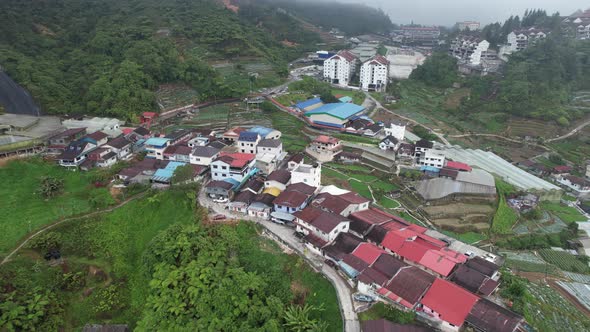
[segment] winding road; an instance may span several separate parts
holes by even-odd
[[[200,205],[207,208],[215,214],[222,214],[232,219],[243,220],[248,220],[260,224],[269,232],[274,235],[273,240],[282,245],[287,245],[298,254],[306,259],[309,263],[323,274],[332,284],[335,288],[344,325],[344,332],[360,332],[360,324],[354,306],[352,298],[353,289],[347,283],[338,273],[338,272],[324,263],[322,258],[309,252],[301,241],[295,236],[292,228],[285,226],[276,224],[268,220],[258,218],[254,218],[243,214],[235,214],[225,209],[221,204],[215,203],[207,197],[203,190],[206,186],[202,185],[198,197]],[[280,242],[276,238],[282,239]]]
[[[589,125],[590,125],[590,120],[588,121],[587,121],[578,126],[568,133],[564,135],[554,138],[546,140],[548,143],[556,141],[565,139],[576,134],[585,127]]]

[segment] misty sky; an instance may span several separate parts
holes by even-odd
[[[337,0],[341,2],[358,2],[383,9],[389,15],[394,23],[405,24],[409,23],[413,20],[416,24],[431,24],[451,26],[457,21],[474,20],[485,24],[498,21],[502,22],[512,14],[522,15],[527,8],[544,8],[549,14],[559,11],[561,15],[568,15],[579,9],[586,9],[590,7],[590,0],[468,0],[343,0]]]

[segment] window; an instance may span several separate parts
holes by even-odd
[[[227,166],[222,166],[223,171],[224,170],[227,170]]]
[[[218,173],[214,173],[214,176],[218,176]]]

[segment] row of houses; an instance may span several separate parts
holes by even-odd
[[[323,61],[323,76],[325,80],[333,84],[344,86],[350,85],[353,76],[357,71],[360,65],[359,81],[361,90],[368,91],[384,91],[387,85],[389,77],[389,62],[383,55],[375,55],[362,63],[356,55],[350,51],[346,50],[342,50],[334,54]]]

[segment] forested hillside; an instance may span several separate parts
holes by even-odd
[[[291,0],[236,0],[241,6],[254,3],[257,4],[269,4],[283,9],[287,12],[303,19],[315,25],[320,26],[326,29],[336,28],[349,35],[357,35],[369,33],[388,33],[393,29],[393,25],[388,15],[381,10],[373,8],[360,4],[346,4],[335,1]]]
[[[197,90],[200,100],[240,95],[245,91],[225,84],[223,78],[207,64],[207,60],[243,57],[262,58],[282,74],[286,75],[286,62],[298,55],[304,46],[294,47],[283,46],[280,42],[284,37],[303,45],[314,37],[293,35],[285,36],[269,33],[269,27],[257,27],[252,20],[240,17],[212,0],[173,0],[167,1],[145,0],[90,0],[86,1],[64,0],[31,1],[7,0],[0,2],[0,65],[20,84],[31,91],[45,112],[57,114],[90,113],[131,119],[141,111],[156,109],[154,91],[159,83],[184,82]],[[280,18],[287,24],[291,18]]]

